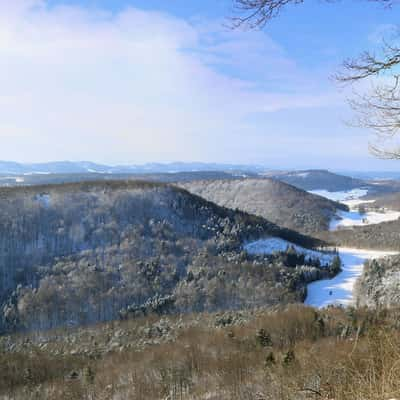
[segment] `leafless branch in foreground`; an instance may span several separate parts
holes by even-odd
[[[400,47],[389,43],[383,40],[383,45],[379,55],[366,51],[357,58],[349,59],[344,62],[342,72],[334,77],[338,82],[351,84],[366,80],[375,82],[371,91],[362,95],[357,95],[350,102],[351,107],[356,111],[357,119],[357,126],[370,129],[377,135],[381,142],[394,137],[400,133],[400,92],[399,83]],[[251,28],[265,27],[268,22],[279,15],[286,7],[303,4],[306,0],[233,0],[235,8],[240,16],[232,19],[234,29],[243,26]],[[400,148],[388,150],[370,144],[370,152],[377,157],[388,159],[400,159]],[[400,1],[399,0],[362,0],[366,2],[380,4],[389,9]],[[341,0],[321,0],[327,3],[339,2]],[[396,39],[400,38],[400,32],[398,32]]]

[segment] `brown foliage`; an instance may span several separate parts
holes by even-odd
[[[197,315],[185,317],[176,339],[164,341],[135,350],[114,351],[92,358],[85,356],[51,355],[44,352],[37,352],[28,357],[19,353],[2,353],[0,365],[0,398],[27,399],[39,398],[54,399],[109,399],[113,398],[152,399],[306,399],[311,398],[350,400],[374,400],[399,397],[400,393],[399,367],[400,363],[400,333],[393,327],[398,317],[397,311],[374,314],[365,310],[353,310],[331,309],[321,312],[301,306],[290,306],[283,310],[271,311],[254,311],[241,320],[232,323],[228,317],[226,326],[213,325],[216,315]],[[121,330],[134,328],[136,324],[143,325],[147,320],[123,322],[118,326]],[[258,339],[261,328],[272,340],[261,347]],[[104,335],[104,329],[99,326],[97,334]]]

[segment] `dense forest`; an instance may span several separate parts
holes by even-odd
[[[395,307],[400,306],[400,256],[394,256],[376,260],[371,260],[366,263],[362,274],[358,281],[355,289],[356,295],[356,301],[359,306],[367,306],[376,309]]]
[[[262,178],[256,179],[227,180],[204,180],[184,183],[180,185],[193,193],[201,196],[208,200],[220,205],[234,209],[238,209],[267,219],[279,225],[309,234],[321,231],[327,230],[330,222],[338,210],[348,211],[347,206],[310,193],[274,179]]]
[[[326,232],[318,235],[321,239],[326,241],[335,246],[351,247],[368,249],[400,251],[400,220],[396,220],[377,224],[341,229],[333,232]]]
[[[2,296],[1,329],[6,330],[50,329],[59,326],[76,325],[146,314],[153,311],[158,313],[232,309],[299,300],[304,299],[306,282],[332,273],[304,261],[304,257],[288,254],[259,257],[250,256],[241,249],[245,241],[274,235],[307,246],[318,246],[320,242],[246,213],[223,208],[178,188],[162,184],[142,182],[119,182],[111,181],[36,187],[4,188],[0,190],[0,283]]]

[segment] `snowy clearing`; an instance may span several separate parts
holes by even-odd
[[[274,237],[270,237],[272,238],[262,239],[248,243],[244,245],[244,249],[250,254],[257,255],[267,254],[271,254],[275,252],[285,252],[289,246],[293,246],[297,253],[305,255],[307,260],[320,259],[321,265],[326,266],[332,263],[334,256],[333,254],[326,253],[319,251],[307,249],[280,238]]]
[[[348,206],[350,210],[348,212],[339,210],[331,221],[328,229],[332,231],[342,228],[348,228],[356,226],[360,226],[371,225],[396,220],[400,217],[400,212],[384,209],[377,211],[373,210],[369,211],[368,208],[365,213],[360,213],[358,207],[362,204],[368,205],[375,202],[375,200],[363,200],[362,197],[368,194],[368,190],[360,188],[349,191],[331,192],[324,190],[317,190],[309,192],[329,199],[331,200],[338,201]]]
[[[332,279],[322,280],[314,282],[308,285],[308,293],[305,304],[315,307],[322,308],[331,305],[339,305],[348,306],[353,304],[353,293],[354,285],[357,279],[361,274],[363,270],[364,261],[371,259],[375,259],[397,254],[396,252],[365,250],[346,248],[339,248],[339,255],[342,261],[342,272]]]
[[[330,223],[329,230],[336,230],[340,228],[370,225],[396,220],[400,217],[400,212],[396,211],[386,210],[381,211],[383,212],[372,211],[368,211],[362,214],[357,211],[353,210],[348,212],[342,211],[337,211],[337,217],[333,219]]]
[[[352,200],[357,200],[367,195],[368,194],[368,190],[366,189],[358,188],[353,190],[345,191],[341,191],[331,192],[323,189],[310,191],[308,192],[323,197],[324,197],[334,201],[343,202],[344,202]]]

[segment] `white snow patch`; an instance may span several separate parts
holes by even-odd
[[[355,199],[351,199],[353,200],[347,200],[342,203],[346,205],[351,209],[356,209],[359,205],[364,204],[368,204],[375,203],[376,201],[375,199],[371,200]]]
[[[392,221],[397,220],[400,216],[400,212],[397,211],[383,210],[381,212],[375,211],[367,211],[362,214],[359,211],[352,210],[348,212],[342,211],[338,211],[337,215],[330,223],[329,230],[336,230],[340,228],[352,227],[357,226],[363,226],[377,224],[384,222]]]
[[[356,200],[367,195],[369,190],[360,188],[356,188],[348,191],[335,191],[331,192],[324,189],[308,191],[310,193],[324,197],[334,201],[343,202],[351,200]]]
[[[283,239],[275,237],[270,237],[272,238],[262,239],[248,243],[244,245],[244,249],[250,254],[256,255],[267,254],[271,254],[275,252],[285,252],[291,245],[297,253],[305,255],[308,261],[315,259],[320,259],[321,265],[326,266],[332,263],[333,259],[335,255],[331,253],[325,253],[321,251],[311,250],[292,243]]]
[[[361,197],[365,196],[369,191],[365,189],[360,188],[349,191],[331,192],[324,190],[316,190],[309,192],[332,200],[341,202],[349,207],[350,211],[344,211],[338,210],[335,217],[330,221],[329,230],[333,231],[342,228],[348,228],[358,226],[363,226],[377,224],[384,222],[397,220],[400,216],[400,212],[384,209],[378,211],[372,210],[368,210],[364,213],[359,212],[358,207],[362,204],[370,204],[375,202],[375,200],[362,200]]]
[[[354,285],[357,279],[362,274],[364,262],[369,259],[375,259],[397,254],[397,252],[379,251],[354,249],[350,248],[339,248],[339,253],[342,263],[342,272],[337,275],[332,279],[316,281],[308,285],[308,292],[305,304],[315,307],[322,308],[331,305],[339,305],[348,306],[353,304],[354,300],[353,295]]]
[[[295,176],[303,178],[307,178],[310,174],[309,172],[303,172],[299,173],[296,173],[292,175]]]

